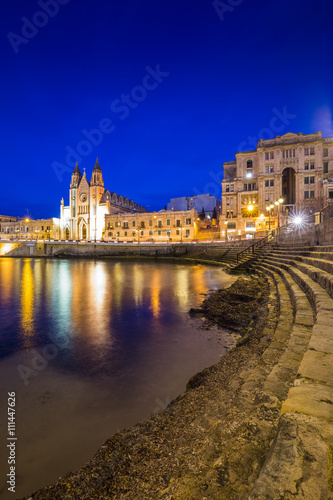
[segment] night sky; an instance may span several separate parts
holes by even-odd
[[[163,208],[171,197],[209,192],[220,197],[223,161],[232,160],[238,150],[255,149],[258,138],[264,139],[289,132],[309,133],[321,130],[325,136],[333,135],[331,110],[333,81],[332,48],[333,2],[305,0],[221,0],[215,5],[212,1],[102,0],[14,0],[2,3],[0,21],[1,47],[1,154],[2,176],[0,214],[23,216],[28,212],[33,218],[58,217],[61,196],[67,205],[70,175],[77,158],[82,172],[86,166],[89,181],[97,155],[102,169],[106,188],[133,199],[150,210]]]

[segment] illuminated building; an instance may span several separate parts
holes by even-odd
[[[272,229],[276,228],[278,224],[278,218],[281,225],[286,221],[287,216],[300,210],[311,215],[333,202],[333,137],[323,138],[321,131],[313,134],[291,133],[265,140],[259,140],[256,150],[240,152],[235,155],[236,160],[224,162],[224,178],[222,182],[222,216],[221,233],[227,225],[227,233],[229,238],[245,233],[252,234],[261,229],[268,229],[269,221]],[[275,204],[279,199],[283,199],[283,205]],[[268,212],[267,208],[273,205]]]
[[[92,174],[90,182],[88,181],[85,171],[82,176],[78,164],[75,166],[72,176],[70,186],[69,205],[64,207],[64,199],[61,200],[60,216],[61,222],[61,239],[100,240],[102,236],[105,225],[105,215],[117,212],[144,212],[145,208],[126,198],[104,188],[104,182],[101,168],[97,158]]]

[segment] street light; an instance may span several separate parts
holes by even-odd
[[[225,239],[227,242],[228,237],[227,236],[228,221],[227,220],[223,223],[225,223]]]
[[[271,229],[271,211],[274,207],[274,205],[272,204],[268,206],[267,205],[266,210],[268,210],[269,214],[269,232]]]
[[[278,230],[280,227],[280,206],[283,202],[284,200],[283,198],[279,198],[276,202],[275,200],[275,204],[278,208]]]
[[[183,233],[184,227],[182,227],[180,228],[181,232],[181,245],[183,242]]]

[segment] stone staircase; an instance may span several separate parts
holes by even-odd
[[[274,284],[279,303],[279,319],[269,346],[263,354],[263,373],[272,359],[279,359],[265,376],[263,391],[269,397],[277,398],[281,406],[281,411],[277,433],[262,469],[249,497],[250,499],[279,498],[290,498],[319,499],[333,498],[333,246],[299,247],[270,245],[260,249],[248,264],[250,271],[266,275]]]

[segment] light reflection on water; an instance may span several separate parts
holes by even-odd
[[[189,318],[188,310],[199,305],[205,293],[212,289],[228,286],[234,279],[215,267],[147,261],[73,260],[23,259],[1,258],[0,264],[0,393],[16,390],[18,397],[17,417],[20,430],[20,453],[19,457],[20,479],[17,496],[25,495],[84,463],[108,437],[117,430],[133,424],[151,413],[161,402],[170,401],[185,389],[186,382],[194,373],[216,362],[224,351],[212,333],[197,329],[200,321]],[[36,369],[33,364],[46,346],[52,344],[58,345],[57,354],[47,361],[46,367]],[[26,386],[17,369],[19,365],[35,369]],[[0,414],[0,436],[4,435],[5,416]],[[4,485],[0,482],[0,499],[8,498],[1,490]],[[2,456],[0,451],[0,470],[3,470]],[[64,457],[63,448],[70,448]]]

